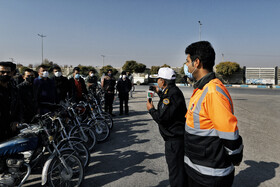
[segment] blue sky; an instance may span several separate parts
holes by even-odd
[[[0,60],[8,60],[12,58],[17,62],[25,65],[32,64],[39,64],[41,60],[41,39],[37,34],[47,35],[44,39],[44,58],[48,59],[61,65],[76,65],[81,64],[85,65],[102,66],[103,62],[101,55],[105,55],[104,64],[119,68],[128,60],[134,60],[147,66],[168,64],[174,67],[182,66],[186,57],[184,53],[186,46],[199,40],[199,25],[197,21],[201,21],[201,39],[210,41],[216,52],[216,65],[223,60],[237,62],[242,66],[253,67],[271,67],[280,66],[280,13],[280,1],[276,0],[178,0],[0,0]]]

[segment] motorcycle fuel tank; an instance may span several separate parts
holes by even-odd
[[[14,154],[25,151],[33,150],[37,147],[38,141],[38,137],[34,136],[28,136],[24,137],[20,136],[16,136],[11,139],[8,140],[0,143],[0,156],[5,156]]]

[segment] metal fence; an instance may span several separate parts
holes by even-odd
[[[245,74],[246,80],[246,84],[275,84],[276,82],[276,73],[275,68],[246,68]]]

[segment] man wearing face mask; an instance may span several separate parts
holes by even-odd
[[[119,94],[120,106],[120,115],[123,115],[123,102],[125,105],[125,113],[127,116],[129,111],[128,102],[129,96],[129,92],[131,89],[132,88],[131,81],[127,78],[126,73],[124,70],[121,74],[121,78],[118,80],[117,85],[116,87]]]
[[[12,86],[10,82],[11,78],[11,67],[9,63],[7,62],[0,62],[0,102],[1,100],[0,109],[0,120],[1,124],[0,129],[0,141],[3,141],[16,135],[17,133],[17,126],[19,119],[19,103],[18,92],[17,88]]]
[[[106,76],[105,75],[101,82],[101,86],[103,89],[105,93],[105,112],[109,112],[110,115],[114,116],[116,115],[112,114],[113,108],[114,94],[115,90],[116,80],[113,76],[112,71],[112,69],[109,69]]]
[[[44,65],[40,65],[38,68],[38,75],[39,75],[34,81],[35,98],[38,104],[38,111],[36,111],[40,114],[44,114],[50,111],[49,106],[43,103],[55,103],[56,96],[55,85],[54,81],[53,80],[49,78],[49,71],[48,73],[49,68],[48,67]]]
[[[80,73],[80,69],[79,67],[75,67],[73,70],[73,77],[69,79],[71,87],[70,95],[74,101],[78,103],[80,101],[84,100],[83,94],[87,94],[88,93],[86,87],[84,79],[81,77]]]
[[[21,113],[20,121],[26,123],[30,123],[33,118],[36,114],[37,110],[37,106],[36,101],[34,96],[34,92],[33,83],[35,78],[34,71],[30,69],[25,69],[23,77],[24,81],[18,85],[19,94],[22,112]]]
[[[157,109],[155,109],[152,101],[147,100],[147,109],[154,120],[158,124],[160,133],[163,138],[165,142],[165,155],[169,173],[169,181],[171,187],[182,187],[186,186],[185,174],[183,162],[184,162],[184,135],[185,115],[187,110],[183,93],[175,84],[176,76],[175,72],[170,68],[163,67],[159,69],[157,77],[157,81],[158,87],[154,87],[154,91],[158,94],[160,98]]]
[[[95,70],[93,69],[92,68],[89,72],[89,74],[87,78],[86,79],[86,80],[88,91],[92,92],[95,96],[96,93],[97,85],[98,85],[97,80],[97,76],[95,74]]]
[[[62,72],[60,67],[58,66],[54,66],[53,68],[53,72],[54,76],[53,79],[55,83],[56,93],[56,103],[60,103],[61,101],[65,101],[65,100],[67,97],[67,92],[69,95],[70,89],[70,83],[68,79],[62,75]]]
[[[185,53],[187,56],[185,67],[187,67],[187,73],[190,73],[196,81],[194,85],[194,90],[189,103],[189,109],[186,115],[186,122],[184,139],[185,153],[184,160],[189,186],[198,187],[203,187],[210,186],[214,187],[218,186],[229,187],[233,184],[235,166],[239,165],[242,159],[243,149],[242,139],[239,133],[237,125],[237,119],[234,115],[233,104],[231,97],[228,91],[220,80],[216,78],[213,69],[215,62],[215,52],[211,44],[205,40],[191,44],[186,48]]]

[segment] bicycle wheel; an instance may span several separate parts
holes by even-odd
[[[94,134],[95,132],[96,138],[96,139],[98,142],[102,142],[106,140],[109,136],[110,132],[110,130],[106,122],[104,121],[96,121],[93,125],[92,123],[92,127]]]
[[[113,121],[113,120],[110,114],[106,113],[107,112],[102,112],[102,115],[105,119],[110,129],[112,129],[114,124]]]
[[[89,150],[90,151],[92,151],[96,143],[96,138],[95,134],[91,129],[90,127],[86,125],[81,125],[83,126],[76,126],[70,131],[69,136],[72,137],[76,137],[82,139],[85,143]],[[85,138],[84,136],[85,134]]]
[[[60,156],[55,157],[51,162],[48,169],[47,174],[47,179],[48,185],[52,187],[65,186],[77,187],[80,186],[83,181],[84,177],[84,170],[82,162],[78,156],[77,157],[74,150],[64,150],[60,152]]]
[[[89,150],[84,141],[80,140],[82,139],[71,137],[73,138],[69,138],[69,140],[66,139],[59,143],[58,149],[62,150],[62,149],[66,148],[70,148],[75,150],[78,156],[80,156],[81,159],[83,163],[83,165],[85,169],[87,168],[90,162],[91,157],[90,154]]]

